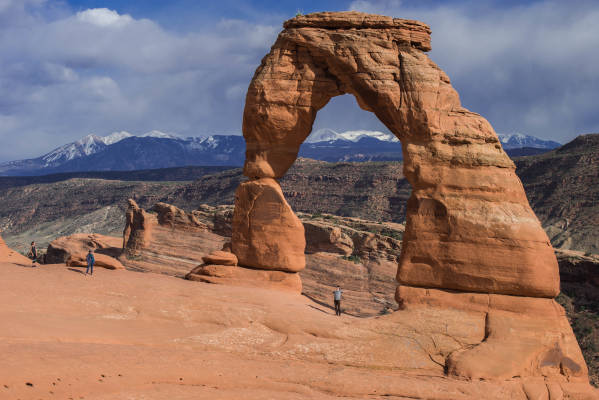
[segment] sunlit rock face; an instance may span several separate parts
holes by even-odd
[[[353,12],[325,12],[296,17],[286,22],[274,45],[258,67],[248,89],[243,120],[243,133],[247,144],[244,174],[250,179],[238,187],[232,227],[232,249],[242,266],[266,270],[296,272],[304,269],[304,227],[295,218],[279,187],[278,181],[295,161],[300,146],[309,135],[317,113],[332,97],[348,93],[354,95],[362,109],[373,112],[402,143],[405,175],[413,189],[407,205],[406,227],[397,273],[398,289],[395,297],[403,309],[437,313],[442,320],[446,309],[462,310],[476,319],[477,331],[484,332],[472,345],[439,356],[447,374],[472,379],[509,379],[516,376],[547,377],[558,380],[587,380],[587,367],[561,307],[552,300],[559,292],[558,266],[551,244],[529,204],[514,165],[504,151],[493,128],[483,117],[462,107],[448,76],[424,54],[431,49],[429,27],[421,22]],[[448,321],[459,330],[470,329],[457,321]]]
[[[243,121],[247,150],[244,173],[252,182],[240,186],[237,197],[238,206],[233,235],[256,225],[256,236],[248,234],[233,241],[234,251],[242,253],[240,264],[261,268],[295,270],[303,268],[301,256],[295,258],[296,266],[288,266],[289,257],[281,256],[280,264],[273,262],[271,254],[258,251],[262,247],[285,241],[290,248],[286,254],[302,254],[304,243],[293,238],[300,237],[301,224],[275,239],[258,233],[271,229],[246,212],[250,194],[246,188],[268,178],[281,178],[296,159],[299,147],[310,133],[316,114],[332,97],[346,93],[353,94],[362,108],[373,112],[402,142],[405,161],[404,172],[414,189],[408,204],[406,234],[397,279],[405,285],[538,297],[554,297],[560,291],[557,263],[547,237],[529,205],[521,184],[491,125],[482,117],[463,108],[446,74],[424,54],[430,49],[430,29],[420,22],[352,12],[310,14],[287,21],[276,42],[257,70],[248,90]],[[284,199],[278,199],[282,216],[290,208]],[[247,247],[257,248],[255,255],[247,256]],[[270,200],[259,200],[251,206],[259,209],[262,203]]]

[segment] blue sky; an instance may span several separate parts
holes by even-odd
[[[520,132],[565,143],[580,133],[599,132],[599,23],[599,2],[582,0],[504,1],[363,0],[341,1],[238,1],[147,0],[139,1],[109,0],[0,0],[0,142],[0,162],[40,155],[60,145],[91,133],[101,136],[123,130],[136,134],[157,130],[188,136],[240,133],[245,91],[255,69],[274,41],[283,22],[299,10],[304,13],[325,10],[354,10],[422,20],[431,26],[433,51],[428,54],[449,75],[465,106],[487,118],[499,133]],[[343,96],[333,99],[318,115],[314,129],[329,128],[341,131],[355,129],[385,129],[372,114],[359,109],[352,97]]]

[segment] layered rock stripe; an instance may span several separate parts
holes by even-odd
[[[361,108],[372,112],[401,140],[404,151],[404,172],[413,189],[408,205],[406,231],[397,279],[402,285],[524,296],[553,298],[559,291],[558,267],[551,245],[529,204],[512,162],[503,150],[491,125],[481,116],[462,107],[447,75],[424,54],[430,49],[430,28],[421,22],[353,12],[309,14],[287,21],[271,50],[262,61],[249,85],[243,119],[243,131],[247,146],[244,173],[251,180],[238,188],[233,229],[233,250],[243,266],[296,272],[303,268],[303,231],[282,195],[256,197],[255,192],[266,186],[274,193],[279,191],[277,179],[282,177],[295,160],[300,146],[310,133],[316,114],[332,97],[347,93],[355,96]],[[259,211],[266,208],[280,213],[265,219]],[[287,250],[276,249],[283,244]]]

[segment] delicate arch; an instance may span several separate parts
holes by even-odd
[[[491,125],[481,116],[462,107],[447,75],[426,56],[425,51],[430,50],[430,29],[420,22],[351,12],[310,14],[287,21],[276,42],[257,70],[248,89],[243,119],[243,131],[247,146],[244,173],[250,180],[238,188],[233,224],[232,249],[243,266],[297,272],[305,266],[303,227],[285,200],[277,181],[295,161],[300,145],[310,134],[316,114],[332,97],[346,93],[354,94],[361,108],[372,112],[401,140],[404,154],[404,173],[413,188],[407,209],[406,231],[397,278],[400,285],[539,297],[554,297],[559,291],[559,278],[556,258],[547,237],[529,204],[512,162],[503,150]]]

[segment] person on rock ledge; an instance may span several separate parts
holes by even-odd
[[[333,293],[334,295],[334,300],[335,312],[337,316],[340,316],[341,314],[341,305],[340,307],[342,291],[338,285],[337,288]]]
[[[92,274],[93,276],[93,267],[95,260],[92,250],[90,249],[88,253],[86,259],[87,263],[86,276],[89,272],[91,276]]]
[[[31,258],[32,262],[32,267],[35,267],[36,261],[38,257],[38,255],[35,241],[32,241],[31,244],[30,250],[28,254],[29,258]]]

